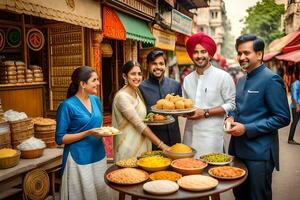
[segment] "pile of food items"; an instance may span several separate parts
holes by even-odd
[[[220,153],[213,153],[202,156],[200,160],[194,158],[194,154],[189,158],[189,154],[196,153],[194,149],[185,144],[177,143],[169,148],[167,152],[157,151],[147,151],[137,158],[132,158],[121,160],[116,163],[117,167],[122,167],[122,169],[118,169],[109,173],[106,177],[111,182],[125,185],[146,182],[143,187],[144,191],[156,195],[162,195],[175,192],[179,189],[170,190],[176,185],[172,186],[170,182],[174,183],[186,190],[197,191],[203,191],[211,189],[217,186],[219,182],[217,179],[230,179],[239,178],[245,175],[245,170],[238,168],[229,166],[215,167],[212,168],[208,171],[210,176],[204,175],[200,175],[209,164],[206,160],[218,162],[223,162],[222,165],[227,164],[232,161],[232,156]],[[183,158],[173,158],[173,162],[169,157],[168,152],[174,154],[183,155]],[[149,178],[151,181],[145,182],[148,180],[148,173],[150,173]],[[142,169],[132,170],[138,167]],[[165,190],[164,188],[170,188]]]
[[[189,109],[193,108],[193,101],[190,99],[186,99],[177,95],[175,96],[171,94],[169,94],[163,99],[161,99],[156,102],[155,107],[156,109],[163,110],[176,110]]]
[[[220,153],[209,153],[211,154],[202,155],[200,158],[200,159],[209,163],[218,163],[231,162],[232,158],[233,157],[226,154]]]
[[[13,156],[17,154],[17,151],[15,149],[7,148],[2,148],[4,149],[0,149],[0,158],[12,157]]]
[[[45,142],[40,139],[34,138],[36,137],[32,137],[24,141],[16,147],[20,150],[23,151],[25,151],[38,149],[42,149],[46,147]]]
[[[145,119],[145,121],[155,122],[159,122],[167,120],[167,117],[163,115],[159,114],[155,114],[150,112],[151,113],[148,113]]]
[[[190,153],[192,152],[192,148],[187,145],[180,143],[176,143],[176,144],[170,147],[169,151],[173,153]]]

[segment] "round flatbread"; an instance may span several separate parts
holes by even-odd
[[[157,195],[163,195],[170,194],[176,192],[179,188],[178,184],[175,182],[167,180],[156,180],[148,182],[143,185],[143,188],[146,192]]]
[[[177,181],[178,184],[181,188],[192,191],[202,191],[209,190],[215,188],[218,184],[218,180],[214,178],[208,176],[200,175],[189,175],[183,177]]]

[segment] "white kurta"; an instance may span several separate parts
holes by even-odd
[[[235,109],[235,86],[232,77],[226,72],[211,65],[207,70],[205,70],[203,75],[198,75],[196,71],[192,72],[184,79],[183,86],[183,97],[192,99],[194,102],[196,107],[203,109],[209,109],[221,106],[227,113]],[[191,146],[197,150],[197,158],[203,154],[213,152],[223,152],[224,141],[223,137],[224,135],[223,126],[224,116],[211,116],[207,119],[191,120],[187,120],[184,134],[183,143]]]

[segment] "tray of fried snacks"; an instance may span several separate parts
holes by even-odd
[[[151,106],[151,108],[152,112],[156,113],[165,114],[185,114],[194,112],[197,108],[195,107],[193,102],[191,99],[187,99],[178,95],[175,96],[171,94],[169,94],[163,99],[159,99],[156,103],[155,105]]]
[[[144,120],[144,124],[145,123],[148,125],[154,126],[161,125],[171,124],[171,123],[175,122],[174,116],[173,118],[171,115],[165,115],[157,114],[150,112],[152,113],[148,113],[148,114]]]
[[[98,133],[100,135],[98,136],[104,137],[117,135],[121,134],[121,131],[113,127],[108,126],[104,126],[100,128],[94,128],[93,131]]]

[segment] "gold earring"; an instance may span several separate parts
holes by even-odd
[[[126,79],[124,79],[125,85],[129,84],[128,83],[128,80]]]

